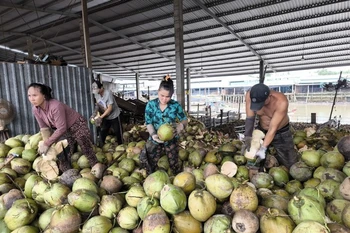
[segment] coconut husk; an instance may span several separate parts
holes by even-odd
[[[43,154],[43,159],[46,160],[57,160],[57,155],[61,153],[63,150],[64,147],[65,149],[68,145],[68,141],[65,139],[64,139],[50,146],[48,150],[44,156]],[[40,144],[44,143],[44,141],[40,141],[39,144],[40,147]]]
[[[52,160],[42,160],[38,162],[38,169],[41,174],[45,179],[50,180],[57,180],[59,174],[59,170],[58,166],[56,162]]]

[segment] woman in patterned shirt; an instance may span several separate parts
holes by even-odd
[[[93,144],[89,128],[87,122],[83,116],[76,111],[65,104],[53,98],[51,93],[52,91],[49,86],[39,83],[31,83],[28,87],[28,98],[32,106],[32,110],[40,129],[41,133],[43,136],[44,143],[40,144],[38,151],[41,154],[45,154],[51,145],[57,142],[62,137],[67,138],[70,149],[68,156],[68,158],[64,157],[58,157],[60,170],[63,172],[71,168],[71,156],[74,152],[76,142],[80,145],[82,151],[87,158],[91,167],[99,163],[93,150]]]
[[[145,146],[140,155],[140,164],[141,168],[145,168],[148,174],[152,173],[158,169],[157,163],[161,156],[162,149],[164,148],[169,161],[170,169],[172,170],[173,176],[182,171],[179,163],[178,154],[178,147],[177,143],[178,139],[178,134],[187,126],[187,117],[181,105],[176,101],[171,98],[174,92],[174,85],[169,75],[168,75],[163,78],[160,84],[158,91],[158,98],[152,100],[148,102],[145,111],[145,122],[150,136]],[[157,134],[158,127],[166,123],[173,125],[175,130],[175,136],[172,140],[164,142],[160,140]]]

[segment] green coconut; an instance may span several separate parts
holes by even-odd
[[[303,182],[309,179],[313,176],[313,168],[309,166],[305,163],[302,161],[300,161],[295,163],[290,167],[289,172],[289,174],[296,180]]]
[[[260,229],[261,233],[271,233],[276,232],[276,233],[280,232],[287,233],[292,233],[296,225],[295,224],[291,218],[282,210],[277,208],[268,208],[268,209],[260,218]]]
[[[325,223],[325,214],[324,205],[317,201],[317,199],[304,195],[296,195],[289,201],[288,206],[288,212],[290,216],[297,225],[305,221],[315,221],[320,223],[323,224]]]
[[[133,159],[129,158],[125,158],[123,159],[118,163],[118,167],[119,167],[125,170],[129,173],[133,171],[135,168],[135,161]]]
[[[159,206],[160,204],[158,199],[146,196],[145,198],[144,196],[138,204],[137,207],[137,212],[142,221],[143,220],[151,208],[154,207]]]
[[[322,166],[317,167],[314,171],[313,176],[315,178],[321,179],[321,177],[326,168]]]
[[[342,225],[342,213],[345,207],[350,204],[350,201],[349,201],[342,199],[335,199],[327,203],[326,208],[326,212],[328,217],[334,222],[341,223]]]
[[[321,181],[327,180],[330,179],[341,183],[347,176],[346,175],[346,174],[341,171],[334,168],[325,168],[321,175]]]
[[[303,185],[305,188],[310,187],[315,187],[320,184],[321,180],[317,178],[310,178],[310,179],[304,182]]]
[[[262,205],[268,208],[276,208],[282,210],[286,212],[288,211],[288,199],[283,197],[276,194],[272,194],[267,196],[262,199],[261,204]]]
[[[204,157],[200,152],[198,149],[196,149],[190,153],[188,159],[189,163],[193,166],[195,167],[199,167],[201,165],[204,158]]]
[[[185,209],[187,205],[187,199],[186,195],[182,189],[174,185],[170,184],[166,184],[161,191],[160,196],[160,204],[161,206],[167,213],[172,214],[177,214],[185,210]]]
[[[55,207],[63,204],[67,204],[68,200],[67,199],[68,194],[71,192],[70,188],[60,183],[54,183],[49,189],[49,190],[44,193],[44,199],[45,203],[51,206],[51,207]]]
[[[116,219],[120,227],[121,227],[128,230],[132,230],[137,227],[139,221],[139,217],[136,208],[129,206],[127,206],[122,209],[119,212]]]
[[[231,180],[228,176],[221,174],[215,174],[208,176],[205,180],[205,184],[208,191],[215,197],[219,199],[224,199],[230,196],[234,188],[233,184]]]
[[[199,233],[203,232],[203,227],[201,222],[197,220],[191,215],[189,211],[186,210],[182,212],[173,216],[173,220],[174,232],[177,233]]]
[[[338,170],[340,170],[344,167],[345,161],[345,159],[343,155],[337,151],[330,151],[321,156],[320,162],[321,166],[322,166],[326,168],[334,168]]]
[[[129,231],[120,227],[116,227],[112,228],[109,232],[110,233],[129,233]]]
[[[29,161],[29,162],[33,162],[36,158],[38,155],[37,151],[34,149],[26,149],[22,151],[22,158]]]
[[[73,206],[77,209],[82,212],[90,212],[94,210],[97,206],[100,201],[100,198],[97,193],[94,192],[90,190],[84,189],[80,189],[73,191],[68,194],[68,203]]]
[[[258,205],[258,197],[255,190],[250,186],[246,184],[242,184],[244,185],[241,185],[237,188],[233,190],[230,196],[230,203],[233,210],[236,211],[243,209],[249,210],[253,212],[257,209]]]
[[[9,139],[5,140],[4,144],[12,148],[20,147],[24,147],[24,142],[19,139],[13,137],[11,138],[7,138]]]
[[[233,233],[233,231],[231,227],[231,217],[227,215],[221,214],[217,214],[212,216],[204,223],[204,233],[223,233],[221,232],[229,233]]]
[[[133,185],[127,192],[125,196],[125,199],[128,205],[133,207],[137,207],[138,203],[140,202],[142,198],[146,196],[146,194],[142,186],[138,185]]]
[[[7,144],[1,143],[0,144],[0,158],[2,158],[6,157],[8,153],[11,149],[11,147],[6,145]]]
[[[73,233],[77,233],[79,230],[80,226],[82,222],[81,216],[78,210],[74,207],[70,205],[64,205],[60,206],[52,213],[50,223],[48,227],[49,232],[58,232]]]
[[[93,192],[98,193],[98,187],[96,183],[92,180],[88,178],[83,177],[78,179],[73,183],[72,190],[73,191],[75,191],[81,189],[89,190]]]
[[[5,222],[4,223],[3,219],[0,219],[0,232],[3,233],[11,233],[11,231],[7,226]]]
[[[171,125],[166,123],[166,124],[161,125],[158,129],[157,132],[157,134],[160,140],[164,141],[168,141],[173,139],[174,137],[174,129]]]
[[[86,221],[83,226],[82,229],[81,233],[92,233],[90,232],[97,233],[108,233],[110,229],[111,230],[113,226],[111,220],[108,218],[104,216],[94,216]]]
[[[326,206],[326,202],[324,197],[321,193],[318,188],[312,187],[308,187],[303,189],[298,192],[298,195],[307,196],[316,199],[321,205],[325,207]]]
[[[293,233],[329,233],[329,232],[325,226],[316,221],[306,220],[308,221],[304,221],[297,225],[295,229],[294,228]]]
[[[37,227],[33,226],[24,226],[20,227],[11,232],[12,233],[39,233],[39,229]]]
[[[334,180],[328,179],[330,180],[325,180],[321,181],[321,182],[317,187],[317,188],[325,199],[328,201],[330,201],[334,199],[335,198],[334,196],[335,192],[338,188],[339,191],[340,183]]]
[[[23,147],[15,147],[11,149],[10,150],[8,153],[8,155],[12,154],[16,154],[21,156],[21,155],[25,148]]]
[[[303,151],[301,156],[301,160],[307,165],[311,167],[319,167],[321,163],[320,162],[322,155],[322,154],[317,151],[313,149],[309,149],[304,151]]]
[[[118,212],[121,210],[125,201],[124,200],[119,194],[116,194],[112,195],[104,195],[102,196],[101,201],[99,205],[99,214],[102,216],[104,216],[110,219],[112,219],[116,217]]]
[[[51,220],[51,217],[53,213],[56,209],[54,208],[50,208],[46,210],[40,214],[38,221],[38,225],[41,230],[45,230],[49,225]]]
[[[160,195],[160,191],[161,191],[164,185],[170,183],[170,180],[168,175],[165,171],[161,170],[157,170],[157,171],[151,174],[144,180],[143,187],[145,191],[146,195],[151,197],[153,196],[159,199]]]
[[[235,177],[237,180],[242,182],[249,179],[249,170],[246,166],[242,165],[240,166],[238,166],[237,172],[235,176]]]
[[[29,173],[32,168],[32,164],[29,161],[22,158],[15,158],[10,162],[11,166],[11,170],[12,169],[17,172],[15,173],[21,174],[25,174]]]
[[[251,181],[255,186],[257,189],[262,188],[272,188],[274,185],[274,181],[272,176],[268,173],[262,172],[258,172],[258,173],[254,175],[251,179]]]
[[[271,169],[270,167],[268,174],[272,176],[274,184],[280,187],[284,187],[289,181],[289,175],[287,171],[284,168],[280,167],[272,167]]]
[[[343,223],[345,227],[350,228],[350,205],[346,205],[343,210],[342,212],[342,216],[341,220]]]
[[[199,221],[204,222],[208,219],[215,213],[217,204],[215,199],[213,195],[209,192],[205,190],[200,190],[196,189],[189,195],[188,202],[188,208],[191,214],[195,219]]]
[[[179,187],[184,191],[186,195],[189,195],[196,187],[196,177],[191,173],[186,171],[182,171],[184,172],[181,172],[174,177],[173,183],[174,185]]]
[[[167,233],[171,232],[170,221],[164,210],[159,206],[151,208],[147,215],[145,217],[142,224],[142,232],[145,233]]]
[[[49,187],[49,183],[47,181],[43,180],[40,180],[36,183],[35,183],[31,191],[32,193],[32,197],[35,201],[39,202],[44,203],[44,195],[47,190],[48,192]]]
[[[4,217],[4,220],[7,226],[10,230],[14,230],[22,226],[24,226],[31,223],[36,217],[38,212],[38,206],[37,204],[34,200],[26,198],[28,199],[20,199],[15,201],[11,207],[6,213]]]
[[[30,137],[28,142],[26,143],[30,145],[30,148],[32,148],[36,150],[38,149],[38,145],[41,140],[42,142],[42,136],[40,132],[36,134],[35,134]]]

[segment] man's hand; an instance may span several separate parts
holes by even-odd
[[[266,158],[266,152],[267,148],[263,146],[261,146],[259,150],[256,154],[256,158],[261,161],[262,160]]]
[[[155,135],[152,135],[152,139],[158,143],[164,143],[164,141],[160,140],[158,135],[157,134],[153,134]]]
[[[49,147],[50,146],[48,146],[44,143],[40,143],[38,149],[39,154],[46,154],[47,150],[48,152]]]
[[[245,137],[244,139],[244,143],[241,150],[241,154],[244,155],[244,152],[247,151],[249,152],[250,150],[252,139],[252,137]]]

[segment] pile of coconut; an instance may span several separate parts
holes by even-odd
[[[72,169],[63,173],[57,169],[57,156],[65,145],[63,141],[53,146],[45,158],[37,153],[37,148],[42,139],[40,134],[15,136],[0,144],[0,233],[12,232],[17,233],[61,232],[70,233],[80,232],[87,233],[125,233],[129,232],[160,233],[216,233],[229,232],[252,233],[256,232],[267,233],[279,232],[288,233],[335,233],[350,232],[350,136],[346,130],[325,128],[319,131],[309,129],[295,130],[294,135],[294,145],[301,159],[289,169],[279,165],[274,156],[276,152],[270,147],[267,153],[270,163],[266,163],[265,170],[250,177],[248,165],[254,162],[254,156],[242,151],[242,142],[219,131],[211,131],[206,129],[203,124],[191,118],[188,126],[183,134],[179,135],[179,158],[183,171],[176,175],[172,174],[167,157],[163,151],[158,163],[159,170],[149,175],[144,170],[139,168],[139,155],[144,148],[146,142],[141,136],[146,130],[144,126],[134,126],[125,136],[129,140],[118,146],[114,137],[109,135],[103,148],[93,147],[99,162],[109,167],[103,173],[99,167],[91,168],[85,155],[78,149],[72,156]],[[167,125],[159,135],[164,141],[174,137],[171,125]],[[264,135],[257,131],[254,145],[258,148]]]

